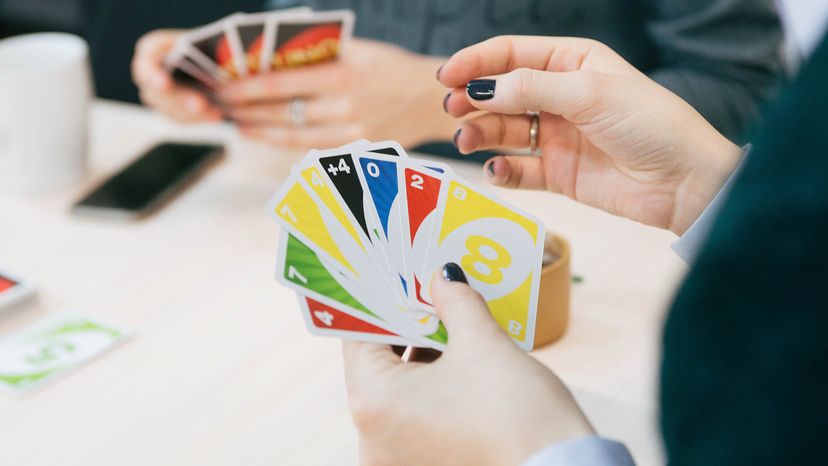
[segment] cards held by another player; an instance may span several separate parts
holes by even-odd
[[[307,8],[297,8],[280,11],[251,14],[237,13],[179,36],[171,53],[165,61],[168,68],[179,82],[208,90],[215,90],[222,84],[251,75],[276,70],[309,65],[335,59],[343,45],[351,36],[354,18],[352,12],[344,10],[317,13]]]
[[[178,120],[189,122],[230,120],[247,137],[268,142],[281,148],[305,151],[312,147],[336,147],[362,137],[397,140],[407,147],[435,140],[450,140],[455,126],[453,119],[438,109],[446,91],[432,77],[443,59],[415,54],[393,44],[351,37],[355,17],[347,10],[314,12],[306,8],[252,14],[236,14],[192,31],[158,30],[148,33],[138,42],[133,60],[133,76],[144,103]],[[407,80],[413,76],[426,76],[430,78],[406,87],[409,92],[402,95],[394,84]],[[389,107],[391,98],[398,104]]]
[[[532,350],[537,299],[545,226],[537,219],[458,176],[445,164],[409,158],[398,143],[391,141],[373,143],[362,141],[336,149],[308,152],[266,207],[269,215],[283,225],[275,274],[280,282],[296,291],[310,332],[345,339],[444,349],[449,336],[432,308],[429,290],[434,272],[450,261],[461,265],[472,287],[484,297],[495,320],[523,350]]]

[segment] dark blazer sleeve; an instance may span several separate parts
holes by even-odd
[[[670,465],[744,465],[761,466],[826,464],[828,453],[828,253],[828,44],[826,40],[794,83],[768,113],[743,168],[671,310],[665,327],[661,383],[661,422]]]
[[[744,144],[746,134],[765,101],[774,93],[784,76],[782,49],[783,33],[781,23],[771,0],[647,0],[650,18],[646,29],[658,48],[661,67],[650,72],[651,77],[689,102],[721,132],[737,143]]]

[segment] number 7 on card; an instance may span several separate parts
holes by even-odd
[[[496,198],[456,176],[448,175],[442,184],[434,231],[436,248],[421,276],[430,280],[424,291],[430,288],[431,272],[447,262],[455,262],[462,267],[472,287],[484,297],[495,320],[524,350],[529,351],[533,346],[536,319],[537,299],[545,234],[542,222],[528,214],[510,207]]]

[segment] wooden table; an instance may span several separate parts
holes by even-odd
[[[136,106],[97,101],[92,110],[91,172],[83,184],[41,197],[0,196],[0,265],[39,283],[39,299],[0,315],[0,335],[8,334],[47,314],[69,309],[127,327],[135,333],[123,346],[25,399],[0,398],[0,462],[5,465],[345,465],[358,463],[356,435],[347,410],[338,341],[310,336],[304,329],[293,293],[275,282],[273,271],[279,227],[263,214],[263,206],[300,157],[242,139],[227,125],[181,126]],[[543,193],[502,191],[503,196],[542,218],[549,229],[566,235],[573,245],[573,272],[585,278],[573,288],[572,322],[568,334],[559,343],[532,353],[567,381],[601,434],[625,441],[641,465],[663,464],[655,412],[660,332],[665,309],[685,268],[669,248],[673,236]],[[79,195],[150,144],[168,139],[221,140],[228,146],[228,157],[190,190],[154,217],[135,223],[71,216],[67,209]],[[480,167],[458,162],[452,164],[463,176],[481,182]]]

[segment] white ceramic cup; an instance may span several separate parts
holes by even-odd
[[[35,33],[0,40],[0,191],[27,193],[44,192],[69,186],[79,180],[86,172],[87,115],[92,86],[89,69],[87,44],[77,36],[59,33]]]

